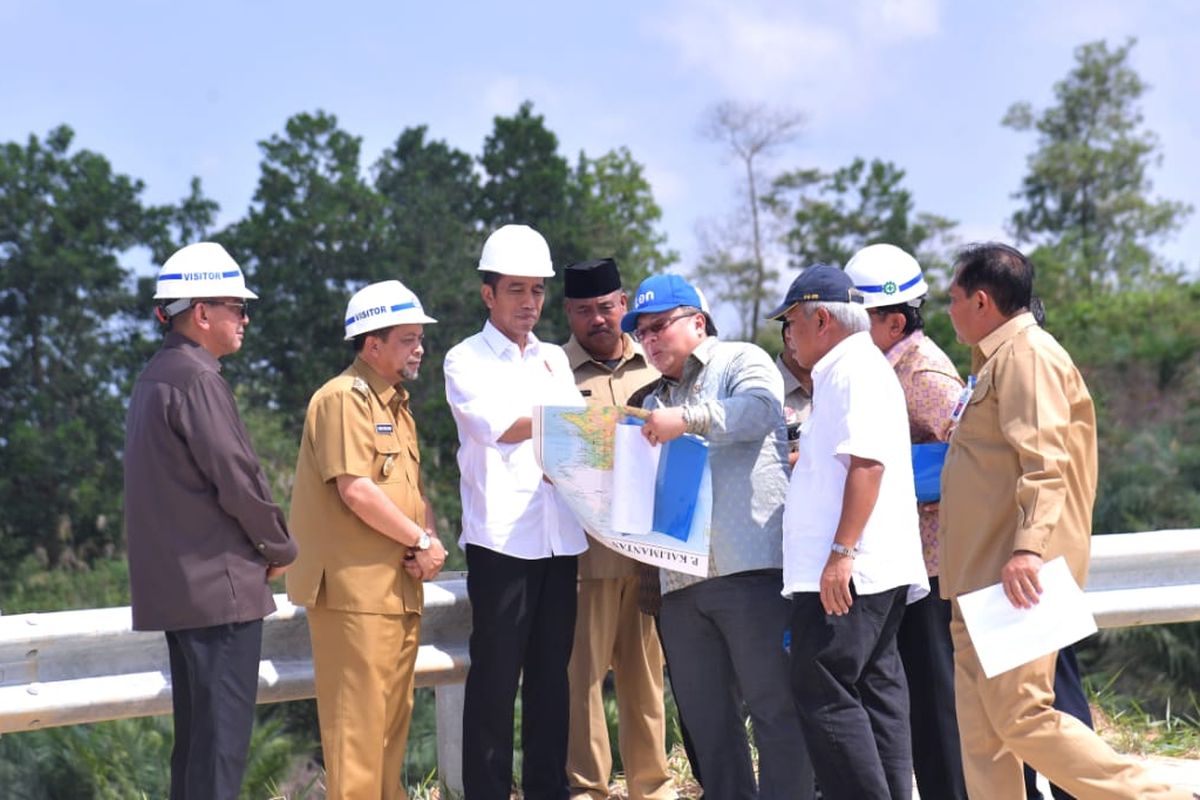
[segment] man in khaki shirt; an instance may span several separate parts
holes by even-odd
[[[313,394],[306,416],[292,496],[290,521],[301,552],[287,578],[289,600],[306,608],[311,640],[328,798],[342,800],[399,800],[405,797],[401,774],[410,718],[423,596],[421,581],[433,578],[442,566],[446,551],[433,533],[433,514],[423,492],[416,429],[402,381],[416,379],[423,351],[423,324],[436,322],[425,315],[415,295],[396,280],[367,285],[351,298],[345,318],[346,339],[354,341],[355,362]]]
[[[1013,607],[1030,608],[1038,602],[1040,569],[1044,562],[1063,555],[1080,586],[1084,585],[1089,565],[1091,520],[1097,477],[1096,421],[1091,396],[1071,358],[1029,313],[1034,268],[1020,252],[1006,245],[991,243],[969,247],[958,257],[950,290],[950,314],[959,340],[973,348],[972,369],[977,381],[952,438],[943,473],[940,525],[941,596],[949,599],[1000,581]],[[1116,753],[1082,722],[1053,708],[1054,652],[990,679],[986,679],[957,604],[953,602],[951,628],[955,651],[956,704],[968,793],[975,798],[1024,798],[1023,761],[1079,798],[1187,798],[1192,795],[1151,781],[1141,765]]]
[[[620,729],[619,744],[630,800],[664,800],[675,796],[666,766],[663,691],[663,657],[652,618],[641,613],[637,604],[638,582],[634,562],[589,537],[589,549],[578,558],[579,590],[574,643],[569,668],[570,696],[570,726],[567,767],[571,798],[607,798],[612,761],[602,694],[603,683],[610,667],[614,673]],[[573,264],[565,270],[565,308],[572,336],[564,347],[577,385],[589,404],[617,405],[626,403],[631,394],[657,378],[659,373],[649,365],[639,345],[620,330],[620,321],[628,306],[615,260],[601,259]]]

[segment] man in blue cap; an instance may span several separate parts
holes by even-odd
[[[771,358],[756,345],[721,341],[701,294],[682,277],[668,274],[649,277],[639,286],[632,309],[622,317],[621,328],[641,343],[651,364],[663,374],[644,395],[642,407],[651,411],[642,431],[651,444],[659,444],[689,433],[708,439],[713,493],[708,577],[704,578],[662,570],[661,630],[675,696],[692,735],[706,796],[721,798],[810,798],[813,793],[812,771],[788,683],[788,668],[783,642],[789,610],[781,595],[781,509],[786,490],[786,433],[782,410],[783,382]],[[749,710],[759,754],[759,780],[756,788],[739,696]]]
[[[846,273],[836,267],[817,265],[807,269],[793,282],[783,303],[768,316],[789,322],[789,343],[796,362],[812,371],[814,411],[801,428],[799,455],[791,476],[783,522],[783,592],[792,598],[792,684],[809,749],[824,796],[829,800],[912,796],[912,773],[907,686],[895,639],[906,605],[930,591],[920,548],[907,410],[903,390],[892,368],[872,340],[862,296]]]

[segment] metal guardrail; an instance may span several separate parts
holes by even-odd
[[[114,719],[171,713],[168,653],[161,633],[132,632],[129,607],[0,616],[0,733]],[[1092,539],[1092,560],[1087,596],[1100,628],[1119,627],[1200,620],[1200,528],[1098,536]],[[462,688],[468,665],[467,645],[470,629],[470,608],[461,574],[426,584],[422,640],[417,659],[416,685],[436,687],[439,769],[442,780],[451,788],[460,788]],[[265,621],[258,699],[259,704],[311,698],[314,694],[310,643],[304,609],[291,605],[283,594],[275,596],[279,610]]]

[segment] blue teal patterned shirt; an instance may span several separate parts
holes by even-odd
[[[664,377],[642,404],[645,409],[686,406],[690,420],[688,431],[708,440],[713,490],[713,513],[710,538],[709,577],[782,566],[782,513],[788,485],[786,469],[786,429],[782,410],[783,380],[771,357],[756,345],[739,342],[724,342],[712,337],[703,340],[686,361],[679,381]],[[665,569],[660,572],[664,594],[699,582],[705,579]]]

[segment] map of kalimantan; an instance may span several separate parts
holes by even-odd
[[[613,470],[613,459],[614,429],[622,415],[621,408],[614,406],[595,406],[576,412],[565,412],[561,415],[563,420],[575,426],[581,435],[585,466],[595,469],[609,471]]]

